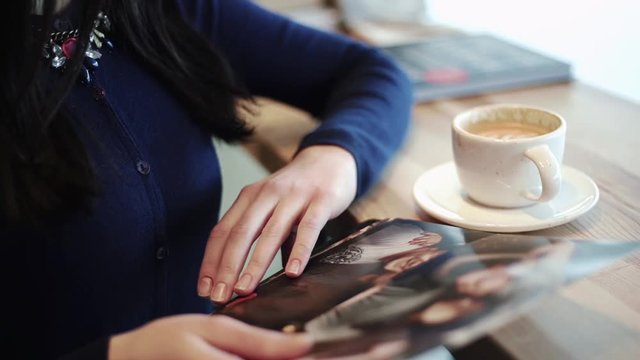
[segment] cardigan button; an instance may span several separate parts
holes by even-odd
[[[94,86],[93,89],[93,98],[97,101],[103,100],[106,96],[106,92],[103,88],[96,86]]]
[[[139,160],[136,165],[136,169],[139,173],[143,175],[147,175],[150,173],[151,169],[151,167],[149,163],[145,161]]]
[[[156,252],[156,259],[159,260],[164,260],[167,255],[167,251],[166,247],[162,246],[158,248]]]

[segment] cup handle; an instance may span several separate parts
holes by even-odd
[[[542,192],[539,197],[527,190],[524,194],[525,197],[530,200],[540,202],[544,202],[549,201],[555,197],[559,192],[561,187],[561,170],[558,161],[547,145],[539,145],[526,150],[524,155],[534,163],[538,169],[540,175],[542,186]]]

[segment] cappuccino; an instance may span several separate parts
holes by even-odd
[[[510,121],[481,121],[469,125],[467,131],[474,134],[485,137],[501,140],[506,140],[527,138],[539,136],[547,133],[553,130],[538,124],[524,122]]]
[[[560,115],[548,110],[516,104],[496,104],[475,107],[455,116],[452,125],[452,145],[457,174],[465,194],[471,199],[483,205],[501,208],[515,208],[550,201],[559,194],[562,184],[561,163],[563,158],[566,129],[566,122]]]

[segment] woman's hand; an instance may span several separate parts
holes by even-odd
[[[110,339],[109,350],[109,360],[134,359],[152,359],[156,360],[171,359],[236,359],[241,358],[264,359],[298,358],[308,352],[311,347],[311,341],[305,335],[289,335],[273,331],[250,326],[234,319],[225,316],[191,315],[181,315],[159,319],[132,331],[114,336]]]
[[[300,275],[304,269],[321,230],[329,219],[334,218],[347,209],[355,197],[357,185],[357,173],[355,161],[351,154],[340,147],[328,145],[319,145],[304,149],[285,167],[262,180],[244,187],[236,200],[212,231],[207,244],[199,276],[198,295],[208,297],[217,303],[226,303],[234,291],[241,295],[251,294],[268,268],[280,247],[292,230],[297,224],[297,234],[285,271],[288,276],[295,277]],[[258,243],[242,276],[240,274],[254,241]]]

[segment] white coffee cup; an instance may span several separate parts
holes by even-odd
[[[561,165],[563,157],[566,129],[566,123],[562,116],[548,110],[519,104],[497,104],[472,108],[456,116],[453,121],[452,134],[454,159],[458,176],[464,190],[470,198],[481,204],[493,207],[515,208],[552,200],[561,190]]]

